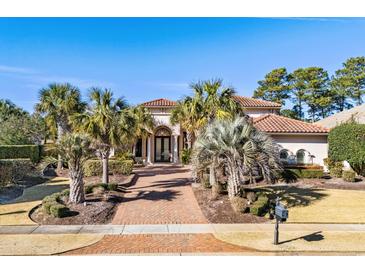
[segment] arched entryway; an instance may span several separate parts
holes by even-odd
[[[171,131],[169,128],[165,127],[159,127],[155,132],[155,138],[154,142],[155,146],[155,149],[154,153],[155,157],[154,161],[157,162],[170,162],[171,160]]]

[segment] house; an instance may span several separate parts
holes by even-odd
[[[361,124],[365,124],[365,104],[362,104],[362,105],[354,107],[350,109],[339,112],[323,119],[314,123],[318,125],[331,129],[343,123],[345,123],[352,120],[356,122]]]
[[[308,123],[284,117],[279,115],[281,105],[276,103],[237,95],[233,97],[245,110],[246,114],[252,117],[255,126],[259,129],[269,134],[281,146],[280,155],[281,160],[290,164],[316,164],[323,165],[323,159],[327,157],[327,140],[328,130],[321,126]],[[180,156],[182,150],[187,147],[187,136],[185,130],[178,125],[172,126],[170,122],[170,114],[177,102],[167,99],[161,98],[141,104],[145,107],[149,109],[156,122],[156,127],[152,135],[147,138],[142,138],[138,140],[134,147],[134,154],[137,161],[142,161],[150,164],[161,162],[167,162],[178,163]]]

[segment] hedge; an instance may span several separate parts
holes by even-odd
[[[0,159],[0,185],[5,185],[8,183],[14,183],[24,178],[24,176],[28,174],[33,166],[31,161],[28,159]]]
[[[109,172],[112,174],[117,174],[130,175],[132,172],[134,163],[133,160],[126,160],[122,161],[118,160],[114,160],[110,159],[109,162]],[[86,177],[91,176],[101,176],[102,174],[102,161],[100,160],[89,160],[85,163],[84,170],[84,174]]]
[[[250,213],[257,216],[264,216],[267,212],[269,208],[269,200],[267,196],[263,195],[261,196],[259,196],[256,202],[254,202],[250,208]]]
[[[42,150],[40,145],[0,145],[0,159],[30,159],[33,163],[37,163],[40,161],[41,155],[41,150]]]
[[[286,172],[288,172],[288,171],[293,174],[299,178],[321,178],[324,176],[324,172],[323,169],[287,169]]]
[[[353,170],[358,174],[365,176],[365,124],[347,123],[338,126],[331,130],[328,137],[329,149],[329,158],[335,161],[347,161],[350,165]]]

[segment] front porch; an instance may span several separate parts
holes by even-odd
[[[154,131],[154,132],[147,137],[139,138],[133,148],[133,154],[135,158],[136,162],[141,163],[147,164],[162,163],[173,163],[178,164],[180,161],[180,155],[182,150],[187,147],[187,143],[186,132],[165,126],[158,126]]]

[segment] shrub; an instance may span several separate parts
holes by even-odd
[[[93,192],[93,189],[94,185],[86,185],[85,188],[85,194],[89,194]]]
[[[295,176],[298,178],[322,178],[324,174],[323,169],[289,169],[284,171],[284,174],[290,174],[291,177]]]
[[[131,152],[125,152],[122,151],[115,153],[114,158],[121,161],[128,160],[133,160],[134,156],[133,155]]]
[[[342,174],[343,181],[344,179],[347,182],[355,182],[356,173],[354,171],[350,170],[344,170]]]
[[[101,185],[97,185],[92,188],[92,193],[96,195],[100,195],[104,193],[105,192],[105,188]]]
[[[193,150],[189,149],[183,149],[181,152],[181,160],[182,164],[186,165],[190,163],[191,157],[191,151]]]
[[[50,208],[50,213],[53,217],[60,218],[66,217],[68,214],[69,210],[70,209],[65,206],[61,204],[57,203],[58,204],[51,205]]]
[[[118,188],[118,184],[114,183],[109,183],[108,186],[108,190],[112,191],[116,191]]]
[[[363,176],[365,175],[365,124],[347,123],[338,126],[331,130],[328,137],[329,149],[329,156],[332,160],[337,161],[347,161],[355,172]]]
[[[60,203],[60,200],[65,197],[69,196],[69,189],[66,189],[61,192],[55,193],[51,195],[44,197],[42,201],[42,208],[43,212],[54,217],[61,218],[67,216],[69,210],[67,207]]]
[[[246,196],[247,200],[251,203],[255,202],[257,200],[257,196],[255,192],[251,191],[250,192],[246,192]]]
[[[340,178],[342,177],[343,167],[343,163],[341,162],[334,162],[333,165],[331,165],[330,169],[329,167],[330,175],[333,177]]]
[[[129,175],[132,173],[134,164],[133,160],[128,160],[120,161],[116,160],[111,162],[110,165],[111,172],[114,174],[118,174]]]
[[[246,210],[247,206],[247,202],[244,198],[237,196],[234,197],[230,199],[231,205],[234,211],[240,213],[244,213]]]
[[[297,172],[294,171],[290,169],[284,169],[281,173],[281,180],[285,181],[287,183],[291,183],[296,182],[299,176],[298,176]]]
[[[113,174],[118,174],[129,175],[132,173],[134,162],[133,164],[133,160],[122,160],[124,161],[110,159],[109,162],[109,172]],[[99,160],[88,160],[85,165],[84,168],[84,174],[86,177],[91,176],[101,176],[102,174],[102,162]]]
[[[40,159],[41,146],[37,145],[1,145],[0,148],[0,159],[29,159],[34,163],[38,163]]]
[[[0,184],[14,183],[24,178],[31,170],[33,166],[30,160],[28,159],[5,159],[7,160],[2,159],[1,161],[0,159]]]
[[[267,212],[269,208],[269,200],[267,196],[263,195],[262,195],[260,196],[259,196],[256,202],[254,202],[250,208],[250,213],[257,216],[264,216]]]

